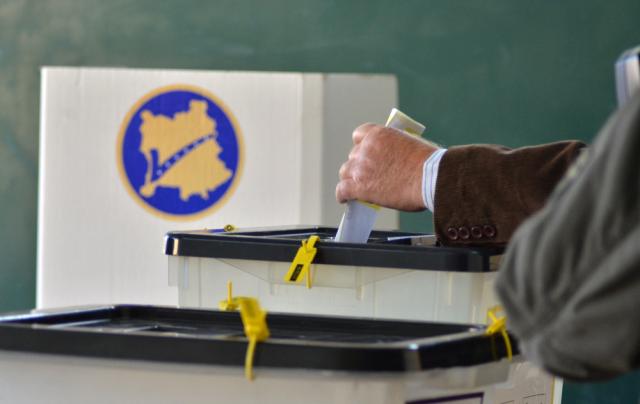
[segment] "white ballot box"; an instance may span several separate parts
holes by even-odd
[[[54,67],[42,69],[41,106],[37,294],[37,307],[47,307],[103,303],[178,304],[177,291],[167,285],[166,260],[162,250],[164,234],[171,230],[209,228],[310,224],[337,225],[344,208],[335,202],[334,193],[338,169],[350,150],[352,129],[363,122],[382,120],[397,103],[396,77],[385,75],[242,72]],[[397,212],[381,211],[376,226],[385,229],[398,228]]]
[[[153,306],[117,305],[113,306],[53,309],[0,316],[0,388],[2,403],[157,403],[312,404],[443,404],[547,404],[551,393],[549,379],[543,380],[544,374],[517,355],[510,360],[502,335],[486,333],[486,327],[467,324],[458,325],[423,322],[386,321],[347,317],[316,316],[269,313],[264,324],[270,335],[255,345],[255,356],[250,355],[242,315],[233,312],[181,309]]]
[[[268,311],[280,312],[443,322],[463,324],[480,324],[486,321],[487,311],[498,304],[493,288],[496,268],[502,251],[491,248],[454,248],[435,246],[435,236],[397,231],[373,231],[367,243],[334,242],[336,227],[294,226],[256,229],[237,229],[231,232],[205,231],[188,231],[170,232],[165,239],[165,253],[168,258],[169,284],[177,287],[180,307],[216,308],[221,297],[225,297],[229,281],[237,294],[256,297]],[[307,262],[299,257],[303,242],[308,246],[313,237],[317,237],[312,247],[313,256]]]

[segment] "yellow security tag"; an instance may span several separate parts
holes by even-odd
[[[232,296],[232,283],[230,280],[227,284],[227,299],[220,301],[218,306],[220,310],[225,311],[234,311],[238,309],[238,305],[236,301],[235,302]]]
[[[270,334],[266,321],[266,311],[262,310],[257,299],[248,297],[239,297],[238,299],[241,317],[243,323],[245,334],[248,338],[254,338],[258,341],[263,341],[269,338]]]
[[[316,234],[307,240],[302,240],[302,245],[298,250],[294,259],[292,262],[288,271],[284,278],[285,282],[292,283],[300,282],[305,278],[307,282],[307,288],[311,288],[311,281],[310,266],[317,252],[315,245],[319,238]]]
[[[486,332],[487,335],[494,335],[500,333],[504,339],[508,361],[512,361],[512,348],[509,336],[506,329],[506,316],[497,317],[497,313],[502,311],[502,308],[500,306],[496,306],[488,310],[487,314],[487,318],[489,322]]]
[[[253,363],[255,351],[258,342],[266,341],[270,335],[266,320],[267,312],[262,310],[257,299],[248,297],[232,297],[232,284],[228,281],[228,294],[227,299],[220,302],[220,309],[228,312],[239,308],[245,335],[248,340],[248,345],[245,357],[245,376],[250,381],[254,379],[253,368]]]
[[[249,343],[245,357],[245,377],[250,381],[254,380],[253,367],[254,356],[257,342],[262,342],[269,338],[270,334],[266,321],[266,317],[267,313],[261,309],[257,300],[253,298],[243,297],[237,298],[239,302],[241,318],[244,326],[244,331]]]

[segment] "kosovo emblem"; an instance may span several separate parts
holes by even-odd
[[[232,193],[238,180],[242,166],[242,141],[239,128],[234,118],[225,106],[214,96],[205,90],[191,86],[177,85],[158,89],[142,97],[130,110],[121,126],[118,145],[118,162],[122,179],[132,196],[146,208],[166,218],[177,219],[194,218],[214,210]]]

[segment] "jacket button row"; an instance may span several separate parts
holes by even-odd
[[[459,239],[466,240],[471,238],[476,239],[487,238],[491,239],[495,237],[496,233],[496,228],[492,225],[486,225],[480,226],[472,226],[470,230],[467,226],[457,227],[459,228],[451,227],[447,228],[447,236],[449,239],[454,241]]]

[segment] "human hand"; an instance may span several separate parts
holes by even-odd
[[[436,146],[421,138],[390,128],[374,124],[364,124],[355,129],[353,133],[353,147],[346,162],[341,166],[339,173],[339,181],[336,187],[336,199],[341,203],[351,200],[356,199],[395,209],[409,211],[416,211],[425,209],[422,193],[422,186],[423,164],[432,153],[437,150]]]

